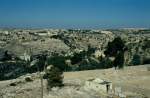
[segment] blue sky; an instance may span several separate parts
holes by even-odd
[[[0,0],[0,27],[16,27],[20,28],[26,27],[33,28],[97,28],[95,29],[102,28],[149,28],[150,26],[150,0]]]

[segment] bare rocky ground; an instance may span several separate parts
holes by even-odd
[[[139,66],[136,66],[126,67],[122,70],[114,70],[113,68],[109,69],[97,70],[81,71],[73,72],[65,72],[64,75],[64,80],[65,86],[61,88],[53,88],[52,91],[48,92],[47,93],[46,86],[46,80],[43,81],[44,87],[44,98],[106,98],[106,95],[100,92],[98,92],[90,90],[84,90],[83,87],[85,81],[90,78],[99,78],[110,81],[113,83],[113,88],[118,87],[119,87],[123,90],[121,91],[129,97],[126,98],[150,98],[150,71],[148,71],[148,68],[150,65],[143,65]],[[0,98],[41,98],[41,90],[40,79],[38,73],[33,73],[35,74],[30,74],[23,76],[20,77],[16,79],[4,81],[0,81]],[[34,80],[29,82],[25,81],[25,77],[27,77],[29,76]],[[115,97],[113,98],[117,98],[119,97]]]

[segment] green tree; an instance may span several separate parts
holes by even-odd
[[[88,45],[88,49],[86,54],[88,55],[86,56],[91,56],[91,54],[93,54],[95,52],[96,48],[94,48],[90,45]]]
[[[76,64],[80,62],[84,59],[87,54],[87,52],[85,51],[83,51],[79,53],[74,53],[74,55],[71,59],[71,63],[74,64]]]
[[[112,42],[109,42],[105,52],[104,52],[107,57],[115,57],[115,59],[113,63],[115,68],[118,67],[119,68],[123,68],[124,62],[124,53],[127,49],[125,46],[125,44],[123,40],[122,41],[121,37],[119,37],[115,38]]]
[[[47,89],[50,90],[51,90],[52,87],[62,87],[63,85],[63,75],[62,77],[63,73],[60,69],[56,67],[51,65],[52,66],[48,66],[46,70],[46,73],[44,77],[48,78],[47,79]]]
[[[122,37],[118,37],[116,38],[111,42],[109,42],[105,52],[104,52],[106,56],[111,56],[109,57],[116,56],[118,52],[126,50],[125,49],[125,45],[122,39],[120,38]]]
[[[53,56],[47,59],[48,65],[53,65],[63,71],[68,71],[66,70],[70,68],[67,68],[70,66],[66,65],[65,60],[67,59],[63,56],[57,55],[53,55]]]
[[[146,39],[145,39],[142,47],[144,51],[145,50],[147,49],[150,48],[150,40]]]
[[[140,65],[141,63],[141,59],[140,55],[136,54],[133,56],[132,63],[134,65]]]
[[[103,58],[100,63],[99,66],[99,68],[103,68],[101,69],[108,68],[112,68],[113,66],[113,62],[107,57],[105,58]]]
[[[124,62],[124,52],[119,52],[116,56],[114,62],[115,69],[117,66],[119,69],[123,68]]]

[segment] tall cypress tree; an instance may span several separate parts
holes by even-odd
[[[124,62],[124,53],[127,49],[125,46],[125,45],[122,39],[120,38],[122,37],[118,37],[116,38],[111,42],[109,42],[105,52],[104,52],[107,57],[115,57],[115,59],[113,63],[115,68],[118,67],[119,68],[123,68]]]
[[[116,56],[114,62],[115,69],[117,66],[119,69],[123,68],[124,62],[124,52],[119,52]]]

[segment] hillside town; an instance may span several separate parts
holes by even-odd
[[[53,69],[57,72],[54,74],[60,73],[60,76],[64,71],[64,81],[60,79],[59,83],[63,81],[65,86],[61,88],[55,87],[50,91],[48,95],[42,95],[46,98],[101,98],[100,96],[104,96],[102,98],[149,98],[150,96],[147,92],[150,92],[150,86],[147,82],[150,81],[150,73],[149,69],[150,59],[150,29],[109,29],[93,30],[71,29],[0,29],[0,98],[37,98],[41,98],[40,80],[42,74],[42,83],[44,86],[43,91],[48,93],[46,90],[46,78],[51,84],[53,82],[48,78],[54,73],[49,73],[49,69],[52,72],[53,67],[58,67]],[[126,78],[131,82],[130,78],[138,79],[137,74],[142,75],[143,80],[139,80],[139,83],[132,83],[130,85],[126,84],[127,86],[134,85],[138,85],[140,90],[143,86],[139,85],[140,81],[145,83],[141,93],[135,91],[136,88],[131,87],[129,92],[125,91],[125,86],[121,83],[125,82],[118,82]],[[97,72],[98,77],[89,77],[82,79],[85,76],[80,77],[80,75],[75,78],[71,78],[69,74],[74,74],[85,72],[89,73],[96,70],[100,70],[101,76]],[[138,74],[132,72],[132,67],[136,69]],[[129,76],[124,74],[130,74],[129,70],[134,77],[129,78]],[[67,95],[70,96],[70,94],[77,94],[77,95],[73,97],[66,97]],[[108,77],[107,74],[112,75],[116,80],[110,79],[113,77]],[[61,97],[61,92],[65,92],[64,93],[63,97]],[[34,88],[32,84],[36,84]],[[58,96],[56,92],[60,92]],[[118,74],[123,74],[122,77]],[[29,93],[28,97],[25,94]],[[138,72],[144,72],[140,74]],[[20,87],[23,90],[19,90]],[[19,97],[23,95],[25,97]],[[62,73],[59,71],[61,69]],[[94,73],[91,73],[92,76]]]

